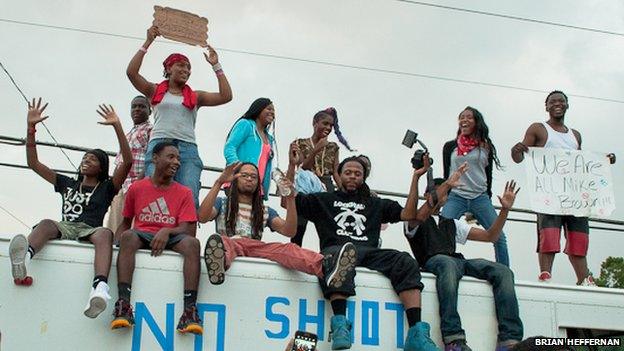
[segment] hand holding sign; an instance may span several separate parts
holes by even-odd
[[[539,213],[558,215],[570,215],[582,217],[604,217],[610,215],[615,208],[615,200],[613,192],[611,170],[609,165],[610,161],[604,154],[588,151],[531,147],[524,163],[526,168],[529,195],[532,209]]]
[[[214,49],[214,48],[209,45],[207,45],[208,52],[208,56],[204,51],[204,56],[207,62],[211,64],[213,66],[217,64],[218,62],[218,55]]]
[[[166,7],[154,6],[154,17],[153,26],[157,27],[159,34],[168,39],[193,45],[198,45],[203,47],[207,46],[208,19],[188,12]],[[150,38],[148,30],[148,40]]]
[[[146,39],[146,41],[144,47],[147,48],[154,41],[156,37],[160,36],[160,32],[157,26],[153,25],[147,30]]]

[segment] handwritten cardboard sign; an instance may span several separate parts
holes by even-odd
[[[168,39],[193,45],[198,45],[203,47],[207,46],[208,19],[188,12],[166,7],[154,6],[154,15],[153,25],[158,27],[161,35]]]
[[[532,209],[539,213],[562,215],[571,215],[579,217],[608,217],[615,208],[615,202],[610,164],[605,154],[588,151],[545,148],[530,148],[524,161],[527,177],[528,186],[526,191],[529,195]]]

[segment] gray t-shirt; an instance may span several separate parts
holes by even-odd
[[[450,170],[450,174],[456,171],[459,166],[465,162],[467,162],[469,167],[468,171],[462,175],[460,182],[463,184],[452,189],[452,192],[466,199],[474,199],[482,194],[487,192],[487,178],[485,169],[488,164],[488,156],[489,152],[487,149],[480,147],[475,148],[465,155],[461,156],[457,155],[457,151],[456,147],[451,153]]]
[[[167,92],[160,103],[154,106],[154,125],[150,139],[165,138],[170,138],[192,143],[196,143],[195,136],[195,126],[197,114],[197,105],[192,111],[182,105],[183,96],[174,95]]]

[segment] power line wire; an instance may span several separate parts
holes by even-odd
[[[0,205],[0,209],[2,210],[14,219],[23,225],[28,229],[32,229],[26,223],[13,214],[7,209]]]
[[[610,35],[620,36],[624,37],[624,33],[617,32],[606,30],[587,27],[573,25],[562,23],[517,16],[498,13],[462,8],[443,5],[426,2],[410,0],[394,0],[394,1],[416,5],[439,8],[449,10],[468,13],[502,18],[525,22],[534,23],[565,28],[570,29]]]
[[[624,221],[615,220],[600,218],[589,218],[589,221],[599,223],[616,226],[624,226]],[[373,189],[378,195],[402,198],[407,198],[407,194],[403,193]],[[17,164],[0,162],[0,167],[4,167],[20,169],[31,169],[26,165]],[[616,228],[591,225],[590,228],[611,231],[624,232],[624,228]],[[511,211],[523,214],[529,214],[533,215],[535,214],[532,210],[515,207],[511,209]],[[518,219],[510,218],[507,220],[530,223],[535,223],[535,220]],[[55,172],[69,174],[76,174],[76,171],[53,169]],[[220,172],[222,168],[212,167],[204,167],[204,170],[216,172]],[[270,193],[270,197],[280,197],[275,193]],[[205,186],[201,186],[202,189],[211,189],[211,187]],[[498,210],[501,206],[495,206]],[[79,147],[75,146],[73,147],[77,148]]]
[[[29,100],[28,99],[25,95],[12,76],[1,62],[0,61],[0,66],[4,71],[9,78],[12,83],[24,99],[25,100],[27,104],[29,104]],[[60,144],[58,142],[52,133],[48,128],[44,121],[39,122],[41,123],[56,145]],[[64,150],[65,149],[60,148],[60,150],[69,162],[74,168],[77,168]]]
[[[485,86],[498,88],[539,93],[547,93],[551,90],[530,88],[512,85],[449,77],[437,75],[380,68],[353,65],[342,63],[301,58],[250,51],[216,47],[221,51],[282,60],[301,62],[316,64],[327,66],[352,69],[380,73],[415,77],[427,79],[473,85]],[[0,18],[0,22],[4,22],[46,28],[92,34],[130,39],[144,40],[143,37],[125,35],[67,27],[4,19]],[[570,93],[568,96],[605,102],[624,104],[624,100],[595,96]],[[161,42],[179,45],[187,45],[168,41],[158,40]]]

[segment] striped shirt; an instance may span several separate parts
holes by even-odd
[[[248,204],[239,203],[239,207],[238,216],[236,224],[235,233],[228,233],[226,224],[227,200],[222,197],[218,197],[215,202],[214,206],[218,213],[215,222],[216,232],[221,235],[231,237],[245,237],[260,240],[262,235],[260,232],[258,236],[253,235],[251,212],[252,206]],[[267,206],[264,206],[263,217],[263,228],[268,226],[273,231],[275,230],[271,227],[271,223],[274,218],[279,217],[276,211]]]

